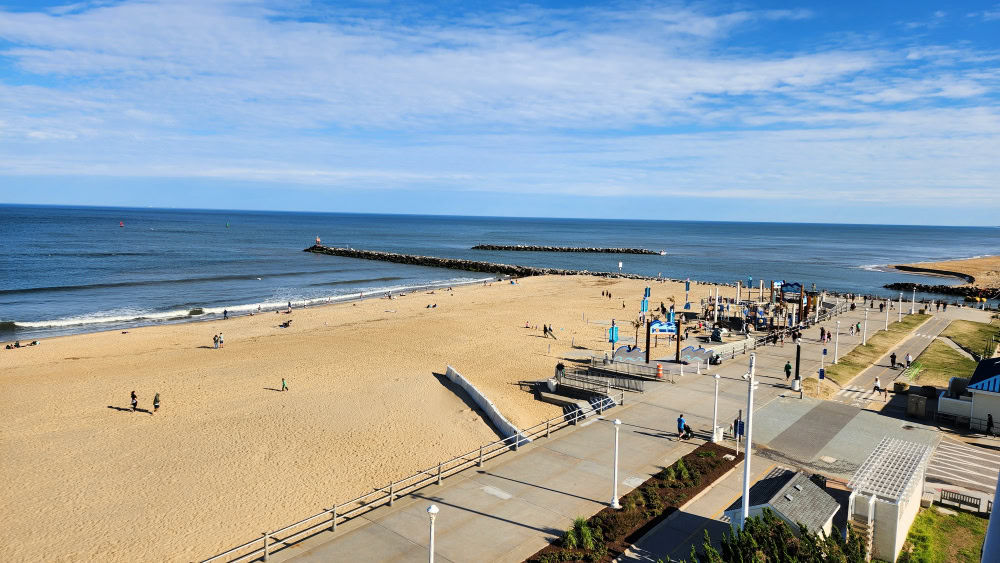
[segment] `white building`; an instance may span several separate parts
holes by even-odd
[[[929,446],[886,437],[878,445],[847,485],[851,490],[848,516],[850,525],[868,541],[870,557],[888,561],[895,561],[901,550],[909,529],[919,511],[923,490],[925,469],[932,450]]]

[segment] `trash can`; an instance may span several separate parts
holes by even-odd
[[[791,386],[791,390],[794,391],[800,391],[801,387],[801,380],[797,378],[796,378],[792,380]]]

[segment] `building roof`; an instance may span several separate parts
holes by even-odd
[[[775,511],[791,522],[804,525],[809,529],[815,531],[821,530],[840,507],[839,502],[810,480],[804,473],[785,470],[784,472],[772,477],[762,479],[750,488],[750,507],[768,505]],[[741,499],[737,499],[725,512],[741,510]]]
[[[849,488],[861,493],[878,496],[896,502],[907,496],[925,467],[931,452],[930,446],[888,437],[884,437],[848,483]]]
[[[993,358],[980,361],[969,382],[967,389],[1000,393],[1000,358]]]

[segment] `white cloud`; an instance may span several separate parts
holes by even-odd
[[[79,5],[36,13],[0,12],[0,37],[13,45],[0,55],[19,75],[0,75],[0,172],[13,175],[79,174],[136,177],[192,177],[370,189],[431,188],[596,195],[696,193],[708,197],[829,198],[887,202],[944,189],[956,201],[975,201],[998,182],[1000,111],[993,100],[1000,82],[996,53],[965,45],[890,45],[875,41],[817,47],[805,42],[796,50],[776,54],[732,44],[733,34],[781,20],[785,26],[816,15],[794,10],[717,12],[703,7],[677,5],[552,11],[533,7],[512,11],[415,18],[412,13],[317,11],[308,5],[274,5],[261,2],[148,2]]]

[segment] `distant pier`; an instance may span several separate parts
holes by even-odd
[[[547,275],[591,275],[612,278],[654,280],[658,278],[634,274],[611,272],[593,272],[586,270],[575,270],[514,265],[459,259],[411,255],[387,252],[323,246],[316,244],[303,251],[344,257],[423,266],[434,267],[495,274],[513,277],[525,277]]]
[[[553,252],[562,253],[576,252],[574,253],[598,253],[621,254],[660,255],[660,253],[652,250],[637,248],[611,248],[589,247],[566,247],[550,246],[528,245],[508,245],[480,244],[472,247],[473,250],[503,251]]]

